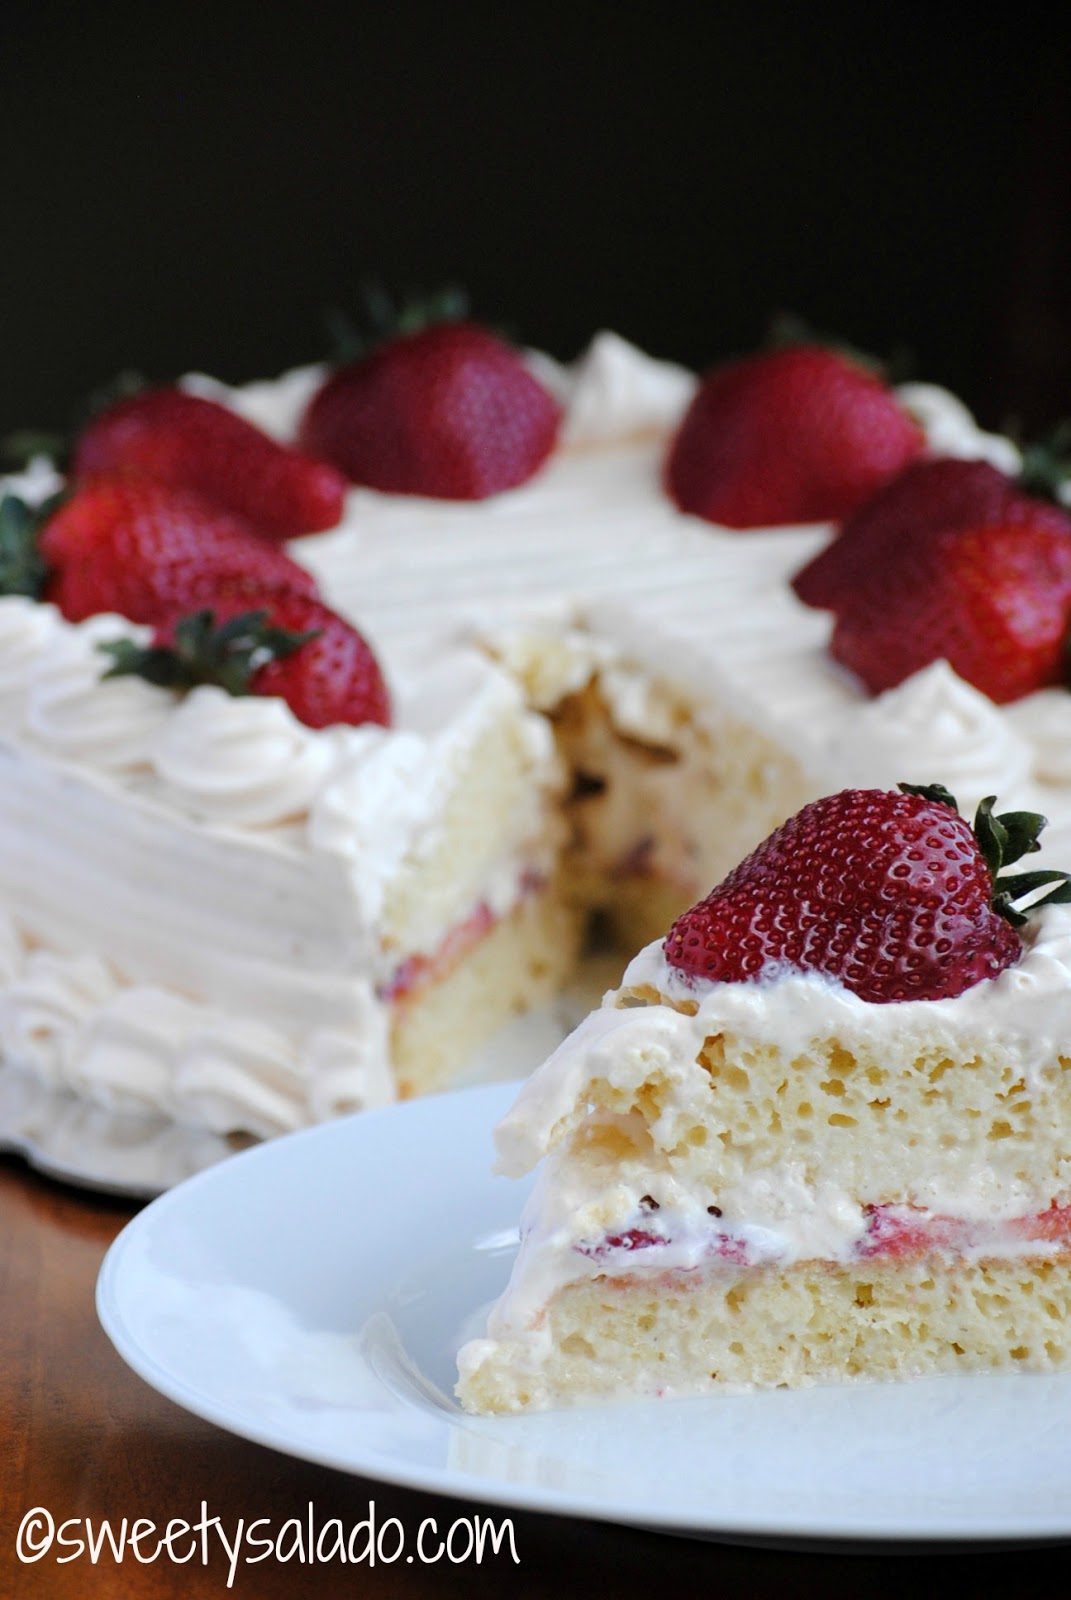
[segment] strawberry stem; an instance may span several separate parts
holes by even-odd
[[[361,359],[377,347],[397,337],[417,332],[432,324],[465,320],[471,314],[468,294],[456,285],[446,285],[430,293],[407,292],[397,303],[378,280],[368,279],[361,284],[359,294],[363,316],[358,321],[340,307],[329,307],[324,314],[334,364],[349,364]]]
[[[1071,483],[1071,419],[1065,419],[1035,443],[1021,446],[1022,460],[1018,481],[1021,487],[1029,494],[1063,505],[1062,491]]]
[[[269,661],[286,657],[319,634],[319,629],[297,631],[270,625],[267,610],[244,611],[217,625],[213,609],[205,608],[182,618],[173,628],[173,643],[142,646],[129,639],[102,642],[97,647],[113,661],[102,677],[137,676],[158,686],[183,691],[202,684],[212,684],[237,697],[253,693],[251,677]]]
[[[60,496],[54,496],[34,508],[17,496],[9,493],[0,498],[0,595],[23,595],[37,599],[42,595],[49,570],[38,548],[37,538],[40,527],[57,504]]]
[[[913,376],[917,364],[914,354],[904,346],[896,346],[885,359],[861,350],[840,337],[815,329],[805,318],[794,312],[781,310],[770,319],[764,341],[764,348],[772,350],[801,345],[822,346],[889,385],[906,382]]]

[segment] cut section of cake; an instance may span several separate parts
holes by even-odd
[[[842,791],[805,806],[627,968],[623,982],[531,1078],[497,1131],[501,1168],[517,1176],[542,1161],[509,1286],[491,1313],[486,1334],[461,1349],[458,1395],[472,1412],[509,1412],[597,1399],[1007,1368],[1046,1370],[1071,1363],[1071,914],[1065,873],[1001,871],[1034,847],[1043,818],[980,807],[973,833],[945,789]],[[1032,902],[1028,923],[1016,902]]]

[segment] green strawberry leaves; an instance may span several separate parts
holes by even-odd
[[[1071,481],[1071,419],[1065,419],[1053,427],[1049,433],[1033,443],[1021,444],[1022,463],[1018,477],[1020,487],[1028,493],[1064,506],[1063,492]]]
[[[340,307],[331,307],[324,313],[334,364],[344,365],[361,359],[379,346],[397,337],[416,332],[434,323],[464,321],[470,314],[470,300],[466,292],[456,285],[448,284],[433,292],[421,294],[410,291],[399,301],[395,301],[380,282],[369,278],[360,285],[360,298],[363,316],[358,322]]]
[[[917,364],[914,352],[902,345],[896,346],[887,357],[882,358],[861,349],[839,336],[815,327],[805,318],[790,310],[780,310],[770,318],[762,348],[773,350],[798,345],[821,345],[889,386],[907,382],[915,375]]]
[[[0,497],[0,595],[22,595],[32,598],[40,598],[50,569],[38,549],[37,537],[40,527],[60,498],[56,496],[33,508],[15,494],[7,493]]]
[[[218,624],[213,609],[205,608],[182,618],[173,629],[173,643],[142,646],[129,639],[102,642],[97,648],[112,658],[112,665],[103,673],[104,678],[135,675],[161,687],[182,690],[210,683],[235,696],[250,694],[252,675],[270,660],[287,657],[319,633],[319,629],[296,631],[271,625],[266,610],[249,610]]]

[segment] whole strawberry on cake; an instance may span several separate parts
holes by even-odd
[[[806,805],[630,964],[622,982],[529,1081],[497,1132],[503,1169],[517,1175],[542,1159],[511,1280],[487,1331],[460,1351],[460,1399],[472,1411],[513,1411],[602,1398],[1009,1368],[1047,1371],[1071,1363],[1071,1177],[1067,1155],[1071,1113],[1071,889],[1065,872],[1003,870],[1034,850],[1044,818],[980,805],[973,830],[941,785],[841,791]]]
[[[841,520],[926,448],[922,427],[879,375],[858,358],[814,342],[793,342],[717,366],[701,383],[678,429],[665,463],[665,486],[678,506],[713,523],[739,528]]]

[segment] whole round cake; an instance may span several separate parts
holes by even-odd
[[[955,397],[926,384],[893,390],[849,360],[809,347],[734,363],[703,380],[604,332],[568,367],[461,322],[403,334],[359,362],[231,388],[201,375],[115,403],[85,429],[63,469],[41,456],[4,481],[0,660],[0,1049],[21,1070],[114,1110],[151,1110],[199,1128],[264,1136],[458,1081],[495,1030],[568,984],[592,927],[631,954],[800,806],[839,787],[941,779],[969,806],[991,792],[1050,817],[1046,846],[1055,855],[1071,818],[1071,706],[1051,644],[1071,608],[1063,562],[1071,522],[1015,483],[1020,454],[1008,440],[981,432]],[[904,550],[955,572],[955,597],[979,590],[960,538],[1011,541],[1022,588],[979,622],[946,597],[916,623],[910,580],[887,576]],[[955,482],[914,491],[906,521],[881,514],[882,496],[950,461]],[[1036,546],[1057,620],[1038,623],[1037,579],[1018,554]],[[846,572],[799,578],[836,536]],[[915,655],[882,642],[882,600],[897,629],[919,635]],[[997,658],[1005,677],[977,682],[976,657]]]

